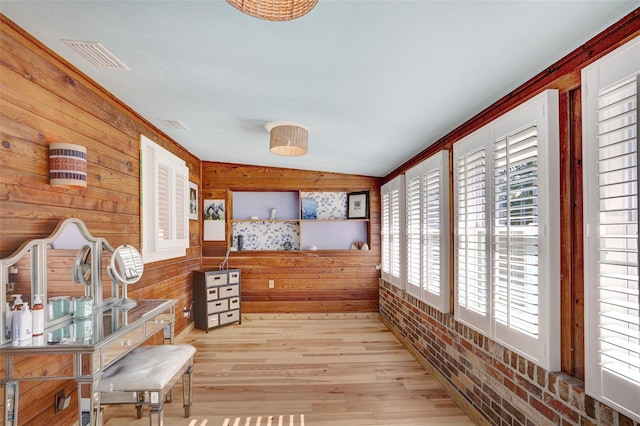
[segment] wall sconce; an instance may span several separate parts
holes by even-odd
[[[69,188],[76,187],[87,187],[87,169],[86,148],[79,145],[67,143],[50,143],[49,148],[50,186],[55,187]]]

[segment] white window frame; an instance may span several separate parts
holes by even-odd
[[[189,199],[188,180],[189,172],[184,161],[141,134],[141,219],[142,229],[141,254],[145,263],[185,256],[189,243],[188,203]]]
[[[454,184],[455,274],[456,298],[455,318],[550,371],[560,370],[560,331],[558,326],[560,317],[560,278],[559,141],[558,90],[546,90],[456,143],[453,149]],[[537,152],[538,213],[537,218],[538,233],[537,237],[538,251],[537,310],[534,314],[538,322],[537,336],[520,331],[517,326],[504,325],[495,311],[498,284],[498,278],[494,273],[495,252],[499,249],[494,244],[495,216],[494,192],[498,184],[495,176],[495,143],[532,126],[536,126]],[[472,309],[473,305],[461,304],[462,296],[471,293],[464,291],[472,272],[473,264],[466,268],[465,241],[468,237],[463,226],[467,211],[462,203],[465,199],[465,188],[461,186],[460,162],[475,154],[484,154],[484,193],[477,191],[466,195],[484,204],[484,215],[480,214],[472,219],[484,218],[484,223],[478,234],[484,229],[483,252],[478,253],[482,264],[477,269],[477,291],[484,291],[485,303],[483,309]],[[508,304],[510,310],[518,304],[515,296]],[[514,285],[513,295],[517,293]]]
[[[585,259],[585,389],[587,393],[640,423],[640,375],[637,344],[640,340],[640,314],[638,284],[638,213],[638,113],[638,96],[640,89],[640,36],[583,69],[582,73],[584,214]],[[636,94],[628,93],[629,97],[608,105],[606,100],[607,94],[611,98],[623,83]],[[622,179],[608,178],[613,170],[618,170]],[[635,181],[628,182],[624,176],[635,174]],[[626,329],[619,328],[620,322],[627,323]],[[623,321],[616,319],[615,315],[624,315]],[[614,140],[618,135],[622,136],[620,140]]]
[[[400,175],[381,186],[381,235],[382,257],[382,266],[381,275],[384,280],[401,289],[405,290],[405,241],[406,237],[405,214],[405,204],[404,175]]]
[[[450,255],[449,178],[449,151],[443,150],[433,155],[405,172],[406,226],[407,230],[406,247],[406,291],[415,296],[444,313],[450,313]],[[433,200],[434,190],[438,199]]]

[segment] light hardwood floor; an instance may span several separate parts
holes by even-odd
[[[196,346],[194,374],[194,400],[190,419],[183,418],[181,386],[176,385],[174,402],[165,405],[165,425],[214,426],[256,426],[429,425],[474,425],[447,395],[434,379],[397,340],[378,319],[376,314],[333,316],[279,316],[275,318],[254,314],[243,317],[242,325],[232,325],[212,330],[208,333],[198,330],[191,331],[182,341]],[[148,424],[148,412],[142,420],[136,420],[134,406],[109,406],[105,413],[105,424],[109,426]]]

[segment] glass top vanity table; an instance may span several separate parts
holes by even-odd
[[[2,310],[0,318],[0,362],[4,363],[5,377],[0,376],[0,383],[5,389],[4,425],[18,425],[19,382],[31,380],[76,380],[77,386],[79,424],[102,425],[99,390],[100,378],[104,370],[135,348],[150,339],[173,342],[176,300],[128,300],[127,306],[122,306],[117,283],[103,289],[102,281],[110,282],[107,264],[115,250],[102,238],[93,237],[79,219],[67,219],[61,223],[49,238],[28,241],[10,257],[0,260],[0,306]],[[40,293],[44,304],[44,333],[24,340],[13,339],[8,327],[7,301],[12,294],[22,294],[23,301],[30,302]],[[51,354],[62,356],[68,366],[55,374],[47,370],[46,365],[35,369],[16,368],[16,365]],[[70,312],[70,306],[75,306],[77,313]],[[73,242],[64,242],[70,234]]]

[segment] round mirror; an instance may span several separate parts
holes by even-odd
[[[135,283],[140,280],[144,269],[141,255],[138,250],[132,246],[124,244],[115,249],[111,257],[110,264],[108,268],[108,273],[111,279],[122,286],[122,298],[117,302],[115,306],[124,307],[134,306],[137,302],[127,297],[127,286]]]
[[[91,286],[91,246],[86,245],[81,248],[76,257],[73,268],[72,273],[72,279],[75,284],[82,284],[86,286]]]

